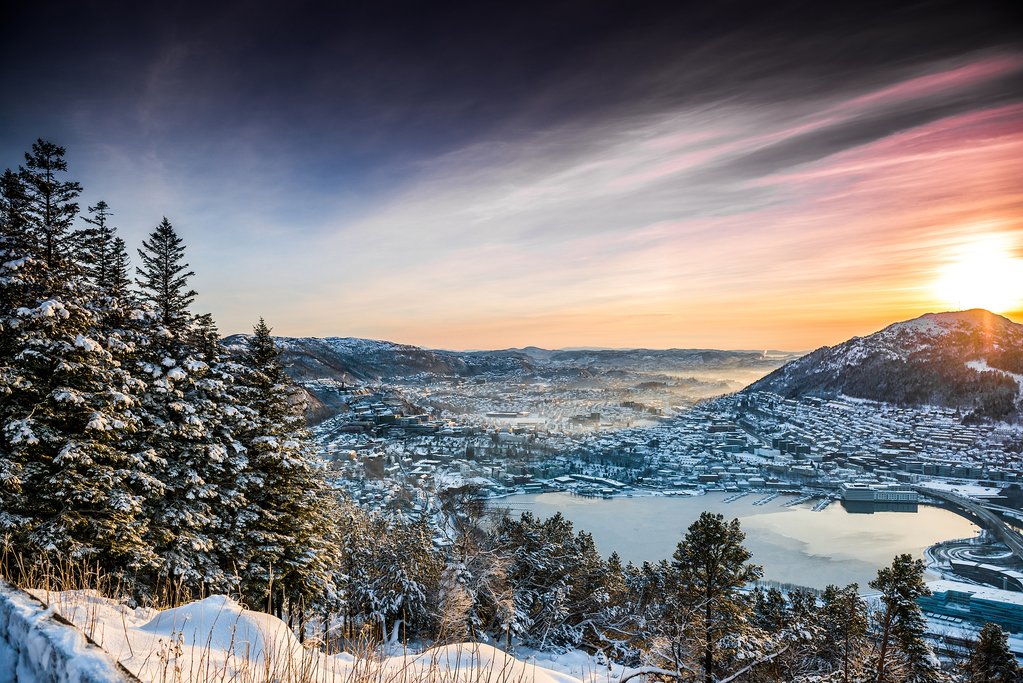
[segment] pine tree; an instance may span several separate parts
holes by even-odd
[[[713,683],[721,660],[720,644],[727,637],[740,633],[749,614],[749,607],[739,595],[739,590],[762,575],[761,568],[747,563],[752,555],[743,545],[745,535],[741,530],[737,518],[727,523],[722,515],[705,512],[690,527],[674,553],[672,565],[677,583],[673,588],[679,603],[690,606],[689,623],[684,627],[697,645],[705,683]]]
[[[112,214],[106,201],[100,201],[95,205],[86,208],[91,215],[82,219],[93,227],[80,231],[79,236],[79,259],[83,266],[86,274],[98,291],[108,296],[115,290],[115,248],[116,232],[113,226],[108,223]]]
[[[158,226],[143,243],[143,248],[138,251],[142,263],[137,269],[139,276],[137,281],[144,301],[150,304],[156,312],[160,323],[172,337],[182,338],[191,320],[189,308],[198,293],[188,287],[188,279],[195,274],[184,261],[184,243],[165,216]]]
[[[71,227],[79,209],[76,199],[81,192],[80,183],[60,179],[66,171],[65,149],[52,143],[39,139],[32,146],[31,152],[25,154],[25,166],[21,168],[19,173],[28,201],[28,229],[32,233],[38,256],[51,272],[53,277],[59,277],[63,268],[72,258],[74,244]]]
[[[862,647],[869,623],[866,603],[859,596],[859,585],[854,583],[842,588],[832,585],[827,586],[822,597],[822,616],[825,638],[823,656],[834,664],[840,665],[843,683],[849,683],[851,668]]]
[[[979,637],[973,648],[966,666],[966,671],[969,683],[1019,683],[1023,678],[1023,673],[1009,648],[1007,635],[998,624],[986,623],[981,630]]]
[[[131,284],[131,278],[129,274],[130,262],[125,242],[121,237],[115,237],[111,249],[109,279],[109,293],[117,299],[124,300],[128,297]]]
[[[196,320],[188,308],[195,296],[187,281],[192,274],[184,260],[185,246],[165,218],[138,250],[143,264],[138,268],[143,315],[133,322],[139,339],[136,367],[149,386],[144,397],[145,423],[141,456],[160,483],[150,492],[148,540],[160,558],[152,582],[162,582],[172,603],[191,593],[237,589],[236,580],[222,537],[232,527],[233,517],[243,503],[238,476],[244,465],[244,448],[233,434],[238,412],[232,378],[221,363],[219,345],[209,344],[197,349],[196,337],[207,337],[213,321]]]
[[[767,590],[758,587],[752,592],[753,604],[753,623],[758,627],[770,633],[778,633],[784,628],[788,619],[788,607],[784,594],[778,589],[773,587]]]
[[[137,522],[141,503],[135,489],[136,465],[121,446],[138,426],[136,411],[141,386],[114,357],[120,343],[99,326],[96,307],[83,283],[82,270],[74,260],[69,227],[78,206],[70,201],[80,190],[77,183],[56,180],[66,169],[61,148],[39,141],[27,157],[29,166],[16,178],[10,173],[4,175],[4,252],[0,276],[0,393],[5,398],[0,404],[0,472],[5,492],[0,499],[0,525],[30,560],[53,555],[90,561],[110,571],[135,568],[148,557]]]
[[[24,184],[19,175],[8,169],[0,177],[0,247],[7,256],[6,260],[29,257],[35,252],[28,227],[29,215],[29,198]]]
[[[889,680],[889,670],[891,663],[891,646],[896,643],[903,656],[908,673],[902,677],[908,681],[933,681],[937,673],[933,656],[924,639],[925,623],[917,598],[931,594],[923,579],[925,566],[922,560],[914,559],[908,554],[900,554],[894,560],[891,566],[878,571],[877,577],[869,583],[871,587],[881,592],[881,611],[878,618],[880,629],[878,652],[875,668],[878,683]]]
[[[238,437],[247,455],[247,464],[240,478],[242,506],[235,523],[243,569],[242,588],[251,605],[264,605],[275,599],[274,611],[281,613],[285,599],[296,605],[308,605],[331,589],[329,564],[336,551],[324,533],[329,495],[321,469],[310,454],[310,443],[300,405],[295,402],[292,386],[284,371],[270,328],[260,319],[249,342],[248,351],[240,360],[244,369],[238,373],[239,391],[245,410],[239,422]],[[270,596],[272,582],[280,589]]]

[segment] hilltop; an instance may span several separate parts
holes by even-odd
[[[930,313],[911,320],[895,323],[869,336],[853,338],[833,347],[824,347],[788,363],[748,387],[746,391],[771,391],[787,397],[812,396],[829,397],[843,395],[905,405],[938,405],[963,409],[978,417],[1003,418],[1020,413],[1023,387],[1023,325],[982,309],[957,312]]]

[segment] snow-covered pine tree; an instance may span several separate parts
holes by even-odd
[[[241,503],[237,478],[244,464],[243,447],[235,440],[231,429],[237,410],[230,388],[230,379],[219,372],[208,348],[197,348],[196,336],[204,338],[208,331],[202,324],[198,334],[189,307],[196,294],[187,284],[192,274],[184,260],[184,243],[165,217],[139,250],[141,262],[137,284],[146,309],[136,325],[142,341],[137,360],[139,371],[149,384],[144,398],[145,429],[140,458],[149,465],[160,483],[150,494],[148,540],[159,557],[155,582],[160,582],[172,602],[185,595],[237,588],[220,537],[228,530]]]
[[[28,228],[29,214],[29,200],[24,184],[18,174],[7,168],[0,177],[0,247],[8,257],[24,258],[35,253],[32,236]]]
[[[89,560],[113,572],[145,563],[147,555],[137,523],[141,502],[132,485],[133,464],[121,444],[137,427],[137,396],[141,387],[113,357],[117,342],[105,336],[99,326],[82,270],[72,257],[75,252],[69,227],[77,207],[72,200],[79,185],[60,179],[66,169],[61,148],[39,140],[18,178],[24,191],[15,190],[11,174],[5,174],[3,218],[4,247],[0,277],[0,325],[3,341],[0,346],[0,447],[5,494],[1,501],[0,523],[29,560],[49,555]],[[28,198],[20,210],[10,198],[17,196]],[[33,240],[15,234],[23,229]]]
[[[518,520],[503,519],[498,529],[499,542],[509,556],[508,578],[512,586],[515,612],[509,625],[525,644],[542,648],[550,646],[562,646],[571,644],[570,629],[565,628],[570,606],[569,596],[573,573],[576,567],[575,549],[575,536],[571,523],[558,513],[541,522],[528,512],[522,514]]]
[[[371,552],[372,580],[369,592],[369,617],[379,625],[382,636],[396,643],[403,635],[407,637],[421,633],[420,629],[430,623],[434,614],[431,601],[437,590],[442,566],[442,559],[432,546],[430,530],[424,519],[412,524],[400,520],[389,521],[378,517],[373,520],[373,536]]]
[[[123,299],[128,296],[132,281],[129,273],[130,269],[130,262],[125,241],[119,237],[115,237],[111,249],[110,268],[108,281],[109,285],[109,292],[112,296]]]
[[[745,538],[737,519],[726,521],[722,515],[705,512],[690,527],[674,553],[672,566],[674,574],[673,596],[681,609],[676,616],[684,618],[679,628],[693,641],[696,664],[702,668],[705,683],[713,683],[733,653],[736,641],[748,619],[750,607],[739,594],[739,590],[762,575],[760,567],[749,563],[752,554],[742,545]]]
[[[821,618],[823,629],[822,643],[818,655],[835,670],[841,671],[843,683],[849,683],[852,672],[859,667],[865,647],[865,639],[869,624],[869,617],[866,604],[859,595],[859,585],[854,583],[842,588],[832,585],[827,586],[822,597]]]
[[[1009,647],[1007,635],[999,625],[987,622],[982,628],[965,667],[968,683],[1018,683],[1023,677],[1016,659]]]
[[[238,392],[244,406],[237,434],[246,451],[247,463],[240,482],[244,504],[235,523],[235,537],[242,576],[242,592],[251,605],[264,607],[269,603],[273,611],[280,613],[285,599],[295,608],[308,606],[331,590],[330,566],[337,552],[324,530],[331,522],[324,517],[330,510],[330,496],[322,469],[313,456],[301,405],[296,399],[295,389],[284,371],[279,351],[264,320],[260,319],[249,342],[248,350],[239,360],[241,367],[237,372]]]
[[[931,594],[924,580],[925,563],[907,554],[899,554],[891,565],[878,571],[877,576],[869,585],[881,593],[881,607],[876,617],[879,633],[876,659],[874,663],[877,682],[892,680],[892,669],[901,670],[899,680],[915,683],[920,683],[939,680],[940,671],[935,657],[925,639],[925,619],[916,598]]]

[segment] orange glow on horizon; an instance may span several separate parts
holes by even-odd
[[[1023,259],[1013,256],[1013,245],[1006,235],[991,234],[980,236],[959,248],[953,260],[941,269],[939,278],[934,284],[934,293],[942,303],[960,309],[983,308],[996,313],[1004,313],[1016,310],[1023,305]]]

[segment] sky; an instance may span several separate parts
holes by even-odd
[[[1023,322],[1023,45],[1020,14],[1004,2],[607,2],[379,2],[19,2],[0,23],[0,167],[16,167],[39,136],[65,146],[71,175],[83,184],[82,207],[107,200],[123,238],[137,246],[165,215],[186,240],[200,310],[212,312],[224,334],[247,331],[261,315],[282,336],[366,336],[437,348],[684,347],[807,350],[928,312],[985,306]]]

